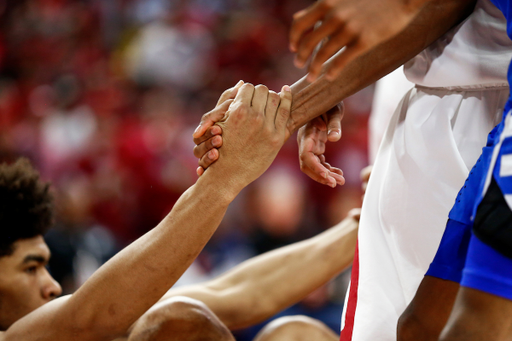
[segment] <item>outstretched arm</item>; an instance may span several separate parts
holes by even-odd
[[[293,99],[292,108],[292,115],[288,125],[288,132],[291,134],[314,118],[326,112],[342,100],[376,81],[412,58],[469,15],[474,8],[475,0],[432,0],[422,7],[420,12],[409,24],[405,29],[387,41],[355,59],[343,69],[333,82],[329,81],[323,76],[311,83],[304,77],[292,86]],[[333,62],[333,58],[325,64],[324,69],[329,67]]]
[[[295,63],[298,67],[304,66],[314,49],[321,41],[325,42],[313,58],[309,66],[309,72],[308,79],[312,81],[318,76],[323,63],[343,47],[344,51],[337,55],[327,72],[327,77],[332,80],[337,76],[344,66],[357,57],[364,54],[380,44],[397,35],[400,31],[404,30],[420,11],[424,5],[433,0],[382,0],[378,1],[368,0],[319,0],[309,7],[295,14],[290,33],[290,47],[293,52],[297,52]]]
[[[475,0],[432,0],[421,6],[421,10],[404,29],[383,43],[378,45],[356,58],[345,67],[341,71],[333,81],[328,81],[324,75],[311,83],[304,77],[292,85],[293,100],[291,117],[288,123],[287,138],[307,123],[327,112],[345,98],[368,86],[406,62],[423,50],[449,30],[468,16],[474,8]],[[212,135],[220,135],[222,131],[218,130],[215,134],[208,134],[210,127],[223,116],[211,111],[202,118],[200,125],[194,134],[194,141],[197,146],[194,153],[199,159],[200,173],[218,159],[218,149],[222,144],[222,139],[215,137],[219,145],[212,145]],[[323,73],[332,66],[335,61],[336,55],[324,64]],[[328,141],[337,141],[340,137],[340,133],[328,134]],[[328,184],[334,184],[337,179],[322,182]],[[330,121],[325,123],[330,126]],[[212,154],[206,154],[211,150]]]
[[[262,321],[298,301],[348,267],[352,263],[357,236],[358,219],[351,215],[334,227],[314,237],[264,254],[244,262],[225,274],[206,283],[188,287],[172,289],[165,295],[163,299],[175,296],[186,296],[197,299],[203,302],[231,329],[243,328]]]
[[[264,87],[255,87],[247,83],[239,90],[235,99],[223,103],[227,112],[221,123],[224,129],[224,144],[221,160],[214,165],[188,190],[183,194],[167,217],[156,227],[123,250],[104,265],[73,295],[47,304],[21,319],[9,328],[4,337],[4,341],[17,340],[77,340],[110,340],[123,335],[140,316],[164,295],[196,257],[219,224],[229,204],[240,190],[263,173],[273,160],[284,142],[286,122],[289,116],[291,97],[289,87],[285,87],[280,96]]]

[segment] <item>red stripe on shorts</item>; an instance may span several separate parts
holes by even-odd
[[[355,314],[357,302],[359,271],[358,243],[357,242],[353,263],[351,275],[351,281],[349,295],[345,317],[345,324],[340,336],[340,341],[351,341],[353,332]]]

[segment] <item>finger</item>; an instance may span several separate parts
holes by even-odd
[[[217,125],[212,125],[214,126],[209,127],[203,135],[197,138],[193,139],[194,144],[198,145],[209,139],[210,139],[214,136],[223,134],[222,133],[222,129],[221,127]]]
[[[193,138],[198,138],[202,136],[206,131],[210,127],[223,119],[226,112],[233,101],[233,100],[229,99],[231,100],[227,100],[223,103],[204,115],[203,116],[199,125],[195,130],[193,134]]]
[[[284,85],[280,93],[280,103],[276,113],[275,120],[274,119],[276,130],[280,131],[285,129],[289,118],[290,118],[291,107],[292,97],[291,89],[288,85]]]
[[[341,122],[343,115],[342,109],[340,107],[336,106],[327,113],[327,137],[330,142],[334,142],[338,141],[341,137],[342,130],[341,129]]]
[[[200,159],[208,152],[213,149],[215,148],[219,149],[222,145],[223,141],[221,136],[215,136],[200,144],[195,146],[193,150],[194,156]]]
[[[224,91],[219,98],[218,103],[217,101],[217,106],[229,99],[234,99],[238,91],[238,90],[244,83],[241,79],[235,86]]]
[[[247,105],[250,106],[254,94],[255,88],[253,84],[249,83],[244,83],[238,91],[236,96],[234,100],[234,102],[238,103],[242,103]]]
[[[327,178],[328,170],[322,166],[317,157],[312,153],[309,153],[300,155],[300,165],[301,171],[307,175],[312,179],[317,182],[326,185],[331,186],[331,184]]]
[[[336,171],[340,171],[340,170],[334,167],[331,167],[329,171],[329,176],[333,178],[338,186],[339,184],[340,186],[345,184],[345,179],[342,174],[340,174]]]
[[[347,45],[346,49],[341,53],[334,59],[332,64],[327,72],[325,76],[327,80],[332,81],[336,79],[339,75],[345,66],[347,65],[356,58],[361,55],[365,53],[367,49],[361,44],[356,43],[354,44]]]
[[[346,49],[343,51],[339,51],[344,47],[351,43],[355,39],[355,35],[350,31],[349,31],[344,28],[335,34],[331,36],[329,40],[321,47],[312,60],[308,70],[308,75],[307,79],[311,82],[315,80],[320,74],[322,70],[323,64],[330,58],[337,53],[340,52],[334,59],[328,69],[332,69],[335,61],[343,54]]]
[[[274,115],[274,114],[279,106],[280,102],[280,95],[273,91],[269,91],[269,92],[265,109],[265,116],[269,116]]]
[[[319,158],[322,165],[323,166],[328,170],[328,176],[327,176],[331,184],[332,183],[334,182],[339,185],[344,185],[345,183],[345,178],[343,177],[343,173],[341,169],[334,167],[332,167],[329,163],[325,162],[325,158],[323,154]]]
[[[263,85],[260,84],[255,87],[254,96],[253,96],[251,105],[256,112],[258,113],[265,114],[265,108],[267,104],[268,95],[269,91],[267,87]]]
[[[303,35],[298,43],[297,55],[296,55],[294,63],[299,67],[302,67],[313,53],[317,45],[323,40],[339,29],[339,27],[343,23],[335,22],[331,17],[322,23],[319,27]]]
[[[336,174],[331,172],[330,170],[333,168],[330,164],[325,162],[321,162],[322,166],[326,169],[327,169],[327,173],[326,174],[322,174],[326,179],[328,181],[328,185],[332,187],[333,188],[338,184],[338,180],[339,180],[344,183],[344,178],[342,181],[339,176],[339,175]]]
[[[361,209],[359,208],[354,208],[349,211],[348,216],[349,217],[359,222],[361,213]]]
[[[294,14],[292,23],[290,31],[290,48],[292,52],[296,52],[297,50],[300,39],[304,33],[313,28],[317,21],[321,20],[325,13],[325,9],[320,6],[320,2],[317,2],[309,7]]]
[[[200,176],[204,173],[204,169],[202,167],[198,167],[196,170],[196,174],[199,176]]]
[[[315,148],[315,143],[314,139],[310,138],[304,138],[300,143],[299,159],[300,161],[301,171],[308,175],[309,177],[318,182],[332,187],[332,183],[336,182],[328,179],[329,169],[323,164],[322,159],[325,160],[324,155],[316,155],[311,151]]]
[[[201,158],[198,163],[201,168],[206,169],[213,163],[218,159],[219,155],[219,151],[216,149],[212,149]]]

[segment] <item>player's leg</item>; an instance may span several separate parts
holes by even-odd
[[[413,340],[417,341],[438,340],[441,333],[451,313],[457,294],[465,265],[468,249],[472,234],[473,223],[471,218],[482,180],[485,176],[487,170],[486,166],[490,161],[492,154],[492,149],[496,128],[489,135],[487,146],[471,171],[464,185],[459,192],[456,198],[455,203],[449,214],[449,218],[442,239],[435,256],[412,301],[399,319],[397,334],[399,341],[406,341]]]
[[[471,341],[493,341],[510,340],[510,332],[512,325],[512,256],[510,252],[512,248],[512,212],[504,196],[500,186],[507,186],[506,180],[502,180],[494,174],[485,195],[479,205],[475,215],[474,234],[471,239],[468,251],[460,289],[451,315],[441,337],[442,341],[456,341],[460,340]],[[499,161],[496,168],[499,169]],[[501,185],[496,181],[502,181]]]
[[[306,316],[287,316],[275,320],[271,322],[263,329],[258,334],[253,341],[309,341],[313,340],[318,341],[338,341],[339,337],[328,327],[324,323]]]
[[[445,341],[500,341],[511,340],[512,314],[512,301],[505,298],[501,297],[471,288],[461,287],[454,306],[453,311],[447,324],[441,336],[440,340]]]
[[[425,276],[422,281],[413,299],[399,319],[397,330],[397,341],[437,341],[450,315],[459,287],[459,283],[430,276]]]
[[[202,340],[223,341],[236,341],[227,328],[209,308],[199,301],[184,297],[174,297],[157,304],[146,312],[136,323],[130,333],[128,341],[198,341]]]

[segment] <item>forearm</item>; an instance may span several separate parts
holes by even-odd
[[[311,84],[304,77],[292,86],[293,99],[291,119],[288,124],[288,129],[291,134],[309,121],[325,112],[347,97],[368,86],[406,62],[412,58],[469,15],[474,7],[475,0],[437,0],[426,3],[408,27],[394,38],[378,46],[366,54],[358,58],[344,68],[341,74],[332,82],[327,81],[323,76]],[[329,66],[329,60],[325,66]]]
[[[180,288],[169,291],[165,298],[178,295],[188,296],[202,301],[231,329],[236,329],[248,326],[262,321],[303,298],[317,288],[328,281],[352,263],[356,241],[358,224],[353,218],[348,218],[336,226],[313,238],[272,251],[254,258],[241,264],[227,273],[207,283],[191,287]]]
[[[121,335],[172,286],[197,256],[220,222],[230,202],[238,192],[225,190],[227,184],[222,185],[223,180],[207,176],[203,176],[188,190],[183,194],[167,217],[155,228],[120,252],[99,269],[82,287],[57,309],[40,317],[34,315],[31,326],[20,325],[18,329],[30,330],[49,329],[44,327],[49,321],[58,326],[59,338],[55,336],[51,340],[59,340],[77,334],[76,340],[96,340],[111,339]]]

